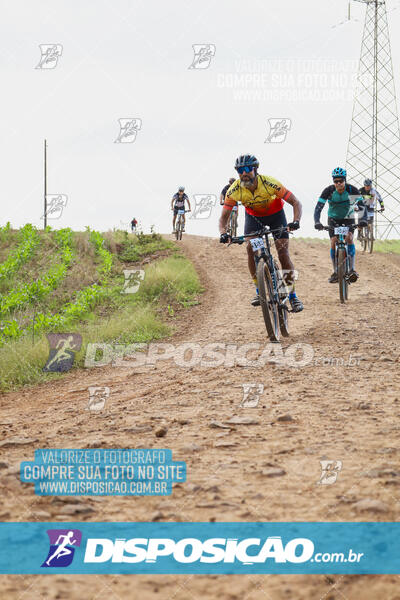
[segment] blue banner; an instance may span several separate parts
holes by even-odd
[[[400,523],[158,523],[0,523],[0,574],[8,574],[191,574],[400,574]]]

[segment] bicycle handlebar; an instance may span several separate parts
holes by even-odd
[[[355,232],[353,231],[359,226],[356,224],[352,225],[349,225],[349,231]],[[324,230],[327,231],[329,231],[335,228],[333,227],[325,226],[324,225],[322,230],[320,228],[320,231]]]
[[[245,242],[246,238],[259,237],[263,235],[271,235],[276,232],[280,232],[281,233],[285,231],[289,233],[294,233],[286,227],[282,226],[276,229],[269,229],[266,225],[265,227],[257,231],[242,235],[243,236],[232,237],[230,242],[228,245],[232,243],[236,243],[241,244]]]

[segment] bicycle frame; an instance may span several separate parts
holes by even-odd
[[[278,287],[278,279],[270,244],[269,236],[277,231],[282,232],[285,228],[282,227],[276,230],[271,230],[266,225],[263,229],[243,236],[233,237],[231,243],[238,243],[240,244],[245,242],[247,238],[253,238],[258,237],[263,239],[264,247],[257,249],[254,253],[254,257],[256,269],[260,260],[264,260],[266,263],[270,272],[273,285],[274,299],[277,305],[284,305],[285,310],[289,310],[285,305],[289,297],[288,293],[281,297]]]
[[[349,267],[348,248],[348,244],[345,239],[346,236],[343,234],[338,234],[335,246],[335,254],[336,268],[338,268],[338,257],[339,251],[340,249],[344,249],[346,257],[346,267],[345,269],[346,275],[349,271]]]
[[[339,294],[341,303],[344,303],[348,298],[348,287],[349,283],[348,279],[348,275],[350,271],[350,264],[348,252],[348,244],[346,241],[346,237],[349,232],[353,233],[357,226],[355,225],[345,226],[346,232],[340,231],[342,232],[335,233],[334,237],[336,238],[335,247],[335,259],[336,273],[338,274]],[[343,253],[346,258],[339,264],[339,255]],[[324,226],[322,230],[330,231],[331,227]],[[333,229],[342,229],[344,228],[339,226]],[[344,262],[344,269],[341,268]]]

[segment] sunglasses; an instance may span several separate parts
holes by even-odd
[[[341,183],[342,183],[346,180],[343,178],[339,179],[334,179],[333,182],[334,184]]]
[[[242,166],[244,167],[237,167],[236,169],[239,174],[242,174],[244,172],[249,173],[253,171],[254,167],[246,166]]]

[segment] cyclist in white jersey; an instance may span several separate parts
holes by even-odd
[[[364,186],[360,189],[360,193],[364,199],[364,203],[367,209],[368,216],[368,220],[373,222],[376,205],[377,201],[378,201],[380,205],[381,211],[384,211],[384,203],[381,196],[377,190],[373,187],[371,179],[365,179]]]

